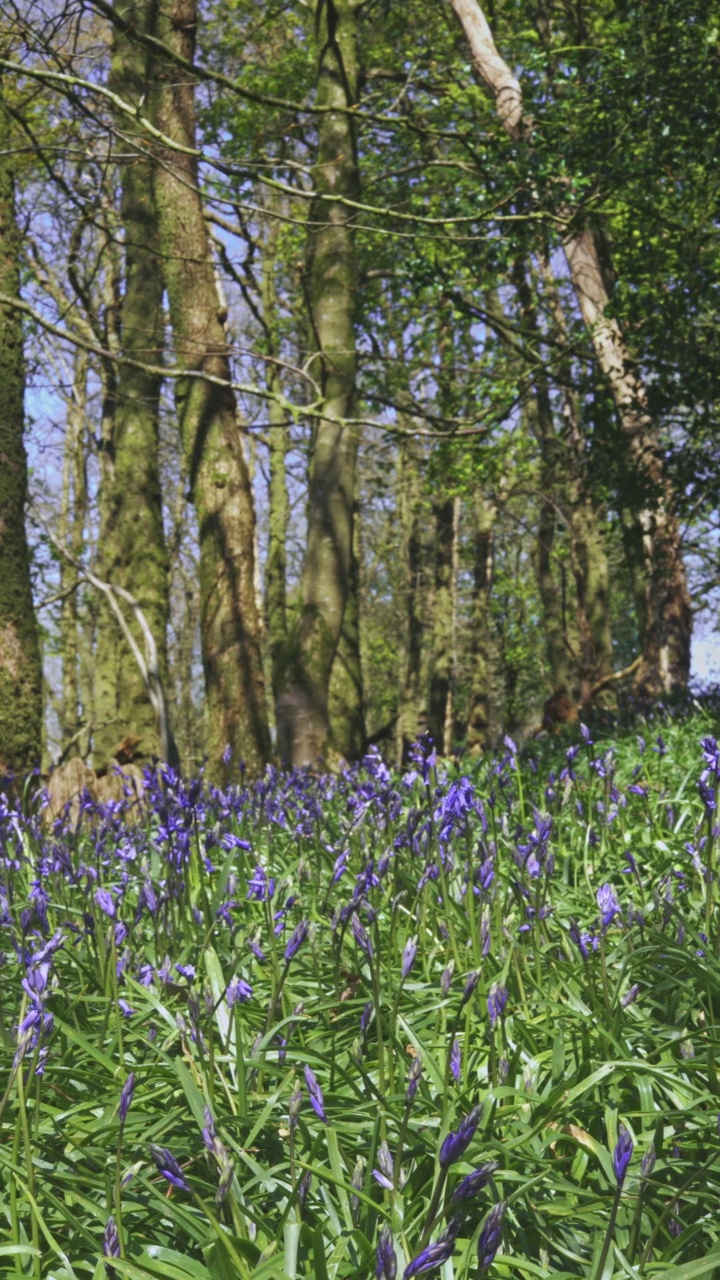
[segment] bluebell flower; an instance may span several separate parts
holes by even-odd
[[[351,920],[351,927],[353,935],[357,944],[370,960],[373,955],[373,950],[371,941],[365,929],[356,913],[353,913]]]
[[[491,1026],[494,1027],[497,1021],[502,1015],[506,1006],[508,995],[507,988],[502,985],[497,984],[493,984],[487,998],[487,1005]]]
[[[408,1082],[406,1094],[407,1101],[411,1102],[414,1098],[417,1091],[422,1073],[422,1059],[420,1054],[417,1054],[412,1061],[408,1075]]]
[[[480,1106],[476,1106],[461,1122],[457,1130],[449,1132],[442,1144],[439,1156],[439,1161],[441,1168],[447,1169],[462,1157],[472,1141],[479,1123],[481,1112]]]
[[[150,1143],[150,1150],[154,1161],[158,1170],[173,1186],[186,1191],[190,1190],[182,1170],[176,1159],[168,1149]]]
[[[633,1143],[629,1132],[625,1125],[621,1123],[618,1129],[618,1138],[613,1155],[613,1166],[618,1186],[622,1185],[633,1153]]]
[[[176,963],[175,968],[178,973],[189,981],[193,981],[196,975],[196,968],[191,964],[186,964]]]
[[[617,915],[621,914],[621,909],[619,901],[613,888],[609,883],[605,883],[598,890],[596,896],[601,915],[602,925],[604,929],[608,928]]]
[[[119,1115],[120,1125],[124,1124],[131,1104],[135,1085],[135,1076],[132,1071],[126,1079],[122,1087],[121,1092],[119,1106]]]
[[[251,999],[253,995],[253,990],[250,984],[244,978],[236,977],[228,984],[226,991],[226,998],[229,1009],[237,1003],[245,1003]]]
[[[455,1037],[450,1054],[450,1071],[456,1083],[460,1083],[461,1071],[461,1053],[459,1041]]]
[[[401,976],[403,980],[407,978],[413,966],[417,952],[417,936],[408,939],[404,948],[401,965]]]
[[[109,1216],[106,1225],[103,1241],[103,1256],[106,1258],[119,1258],[121,1255],[120,1242],[116,1223],[113,1216]],[[105,1262],[105,1269],[109,1280],[114,1280],[118,1270],[109,1263]]]
[[[435,1243],[429,1245],[409,1263],[404,1272],[404,1280],[408,1280],[412,1276],[424,1273],[438,1268],[453,1255],[456,1239],[462,1224],[462,1218],[458,1215],[449,1222],[445,1230]]]
[[[310,1101],[313,1108],[319,1118],[323,1123],[327,1123],[326,1114],[324,1108],[324,1100],[321,1088],[311,1068],[306,1064],[304,1067],[304,1074]]]
[[[471,971],[466,979],[461,1002],[461,1007],[465,1005],[471,999],[479,980],[480,975],[478,971]]]
[[[447,997],[451,984],[454,971],[454,962],[450,961],[449,965],[444,970],[441,976],[440,985],[443,996]]]
[[[493,1207],[481,1232],[478,1243],[478,1263],[480,1272],[487,1270],[493,1261],[501,1243],[502,1223],[507,1206],[507,1201],[502,1201]]]
[[[453,1191],[451,1199],[454,1204],[474,1197],[481,1190],[500,1167],[496,1161],[490,1161],[462,1178]]]
[[[385,1224],[380,1233],[376,1253],[376,1280],[395,1280],[397,1269],[397,1265],[394,1248],[393,1237],[389,1227]]]
[[[394,1186],[393,1178],[394,1174],[394,1160],[387,1141],[382,1141],[377,1149],[376,1158],[378,1167],[373,1170],[373,1177],[384,1189],[392,1191]]]
[[[307,937],[308,931],[308,921],[302,920],[296,927],[289,939],[285,949],[285,963],[288,964],[296,954],[300,947]]]
[[[98,888],[95,895],[95,899],[98,905],[105,914],[112,918],[116,916],[116,903],[111,893],[107,890],[103,888]]]

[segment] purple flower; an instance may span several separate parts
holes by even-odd
[[[205,1124],[202,1130],[203,1141],[205,1146],[209,1151],[214,1152],[214,1146],[216,1134],[214,1120],[210,1109],[206,1106],[204,1110],[204,1116]]]
[[[494,1161],[490,1161],[464,1177],[455,1188],[452,1195],[452,1204],[472,1198],[483,1188],[498,1169],[500,1165]]]
[[[136,1011],[124,998],[118,998],[118,1005],[122,1013],[126,1017],[130,1017],[134,1015]]]
[[[322,1091],[318,1082],[313,1072],[308,1065],[304,1065],[304,1074],[310,1100],[312,1107],[322,1122],[327,1123],[324,1107],[324,1101]]]
[[[417,937],[412,937],[407,940],[403,953],[401,968],[401,976],[403,980],[407,978],[413,966],[417,952]]]
[[[247,898],[262,901],[267,901],[271,899],[274,893],[275,883],[273,878],[268,878],[263,868],[257,864],[252,876],[248,879]]]
[[[613,1166],[618,1186],[622,1185],[633,1153],[633,1143],[629,1132],[625,1125],[621,1123],[618,1129],[618,1138],[613,1155]]]
[[[412,1276],[436,1269],[449,1259],[454,1251],[455,1241],[461,1225],[461,1217],[456,1217],[449,1222],[446,1229],[436,1242],[428,1246],[409,1263],[404,1272],[404,1280],[408,1280]]]
[[[455,1037],[452,1047],[450,1057],[450,1068],[453,1078],[457,1084],[460,1082],[461,1072],[461,1053],[459,1041]]]
[[[640,989],[639,984],[636,983],[621,997],[621,1007],[626,1008],[636,1000]]]
[[[373,1005],[371,1001],[368,1001],[365,1005],[361,1014],[360,1021],[360,1032],[364,1037],[370,1022],[373,1010]]]
[[[351,920],[351,927],[353,935],[357,944],[370,960],[373,954],[372,944],[368,935],[357,914],[353,913]]]
[[[373,1170],[373,1176],[380,1185],[387,1190],[393,1190],[394,1160],[387,1141],[383,1141],[379,1145],[376,1156],[378,1168]]]
[[[620,904],[616,894],[613,888],[609,883],[606,883],[598,889],[596,897],[600,909],[603,928],[607,929],[616,916],[620,914],[621,910]]]
[[[498,1019],[503,1014],[507,1001],[508,995],[507,988],[498,984],[493,984],[487,999],[487,1005],[491,1026],[494,1027]]]
[[[388,1226],[383,1226],[380,1233],[376,1253],[376,1274],[377,1280],[395,1280],[397,1268],[392,1234]]]
[[[454,963],[452,960],[450,963],[442,973],[440,983],[442,995],[446,997],[449,992],[452,980],[454,969]]]
[[[507,1206],[507,1201],[502,1201],[493,1207],[480,1234],[478,1245],[478,1264],[481,1272],[489,1268],[500,1246],[502,1229],[502,1222]]]
[[[419,1053],[413,1059],[408,1075],[408,1082],[406,1094],[406,1099],[408,1103],[413,1100],[418,1088],[422,1072],[422,1059]]]
[[[231,1008],[237,1003],[244,1003],[251,999],[253,995],[253,990],[250,984],[244,979],[238,977],[231,980],[226,991],[226,1000],[229,1008]]]
[[[107,1221],[103,1242],[103,1254],[105,1258],[119,1258],[121,1253],[119,1236],[116,1224],[114,1219],[111,1215]],[[116,1269],[106,1262],[105,1267],[108,1277],[112,1278],[117,1274]]]
[[[119,1115],[120,1125],[124,1124],[131,1104],[135,1085],[135,1076],[131,1071],[124,1083],[121,1091],[119,1107]]]
[[[103,888],[99,888],[96,892],[95,897],[97,904],[105,914],[112,918],[116,916],[116,906],[115,901],[110,892]]]
[[[285,949],[285,963],[289,964],[306,938],[308,933],[308,921],[302,920],[296,927],[289,939]]]
[[[173,1186],[186,1191],[190,1190],[180,1166],[175,1158],[168,1149],[150,1143],[150,1150],[154,1161],[158,1170]]]
[[[439,1160],[441,1168],[446,1169],[459,1160],[464,1154],[473,1139],[479,1123],[481,1112],[480,1106],[476,1106],[461,1122],[457,1131],[448,1133],[440,1149]]]
[[[472,996],[478,983],[480,975],[478,971],[471,971],[466,980],[461,1003],[461,1007],[468,1003]]]
[[[191,981],[195,978],[196,972],[195,966],[188,964],[188,965],[176,963],[175,968],[178,973],[189,981]]]

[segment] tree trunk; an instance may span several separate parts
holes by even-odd
[[[357,439],[356,428],[344,424],[353,409],[356,363],[354,320],[356,297],[355,241],[352,209],[332,201],[333,194],[356,200],[360,190],[353,117],[350,110],[357,104],[358,73],[356,18],[352,0],[317,0],[316,24],[319,53],[317,100],[318,155],[313,178],[318,197],[311,205],[309,235],[309,305],[317,355],[311,369],[322,390],[322,417],[314,426],[309,475],[307,548],[302,572],[300,613],[278,709],[278,740],[281,756],[294,765],[313,763],[324,754],[329,738],[328,697],[332,668],[350,590]]]
[[[224,323],[225,312],[218,296],[211,247],[203,213],[196,155],[194,85],[192,76],[172,63],[158,61],[154,67],[154,97],[158,130],[184,150],[159,147],[155,176],[156,202],[176,360],[185,369],[218,381],[196,376],[177,382],[176,399],[190,493],[197,510],[200,547],[200,625],[207,705],[209,769],[214,778],[225,776],[224,751],[228,745],[253,774],[260,771],[269,757],[270,745],[259,637],[260,627],[255,592],[254,545],[255,508],[245,459]],[[197,0],[170,0],[159,16],[158,36],[176,54],[189,62],[193,60],[197,19]]]
[[[632,471],[643,500],[635,515],[641,528],[646,572],[646,620],[642,635],[642,663],[636,678],[636,690],[645,697],[684,688],[689,676],[692,616],[672,487],[666,472],[655,428],[649,413],[646,389],[634,367],[617,319],[608,314],[609,292],[604,279],[596,236],[589,227],[569,234],[563,244],[572,282],[584,322],[588,328],[599,365],[611,388]],[[520,84],[499,53],[477,0],[450,0],[469,43],[476,70],[495,96],[499,118],[512,137],[530,136],[532,123],[524,117]]]
[[[141,607],[156,643],[160,676],[167,680],[166,642],[169,608],[169,566],[163,524],[159,453],[160,375],[122,364],[117,371],[100,501],[99,576],[114,586],[130,591]],[[141,146],[142,133],[136,149],[123,163],[121,217],[124,240],[124,288],[121,312],[121,342],[123,354],[156,366],[162,362],[164,335],[162,265],[157,253],[158,229],[153,188],[153,168]],[[149,698],[145,681],[113,614],[104,601],[100,609],[96,656],[95,700],[98,725],[94,738],[94,758],[102,766],[119,740],[129,736],[139,739],[136,754],[143,759],[162,755],[157,718]],[[139,105],[147,96],[151,69],[144,49],[124,35],[116,38],[112,53],[111,85],[126,101]],[[118,12],[129,35],[135,28],[144,34],[151,10],[145,5],[118,1]],[[127,620],[142,649],[142,638],[134,617]]]
[[[42,739],[42,672],[37,628],[31,591],[30,562],[25,529],[25,504],[27,496],[27,467],[24,443],[24,368],[21,312],[0,304],[0,562],[2,566],[0,573],[0,776],[9,771],[21,773],[40,763]],[[14,298],[20,298],[19,235],[15,219],[11,125],[0,91],[0,292]]]
[[[548,258],[544,253],[539,263],[553,318],[553,336],[561,352],[558,368],[564,425],[562,441],[568,457],[567,512],[570,535],[571,561],[576,590],[576,611],[579,651],[580,701],[585,708],[591,705],[594,686],[613,672],[613,654],[609,607],[609,566],[602,533],[600,515],[590,487],[579,403],[572,385],[572,369],[567,347],[567,334],[565,318]],[[599,694],[600,701],[607,707],[615,704],[611,685]]]
[[[424,497],[418,443],[409,435],[402,440],[398,464],[398,508],[401,538],[401,556],[404,576],[403,597],[405,620],[405,643],[399,670],[400,689],[397,728],[397,756],[399,765],[407,760],[410,747],[427,728],[425,640],[427,636],[431,523],[427,501]]]
[[[361,654],[361,618],[360,603],[361,529],[359,504],[355,503],[353,519],[353,542],[349,578],[349,587],[341,631],[333,662],[329,690],[330,743],[334,752],[344,761],[351,762],[361,758],[366,747],[365,711]]]
[[[474,547],[472,614],[469,660],[471,675],[471,683],[466,740],[468,749],[474,754],[484,752],[489,746],[490,715],[489,660],[489,601],[492,579],[494,529],[498,514],[497,505],[476,492],[473,501],[473,539]]]
[[[452,497],[433,502],[433,517],[435,558],[434,581],[434,604],[432,630],[432,665],[429,690],[428,725],[429,731],[438,750],[446,753],[447,726],[451,699],[453,663],[453,597],[454,593],[453,574],[457,528],[455,516],[456,500]]]
[[[63,466],[62,499],[58,534],[61,545],[66,548],[72,560],[61,558],[59,567],[61,592],[60,639],[62,661],[61,720],[61,757],[63,761],[84,754],[87,743],[81,730],[81,708],[78,599],[76,563],[82,558],[87,504],[87,490],[85,444],[86,430],[88,357],[86,352],[78,348],[75,353],[72,385],[67,411]]]
[[[276,721],[277,725],[277,702],[283,683],[288,636],[287,613],[287,550],[286,543],[289,514],[286,468],[286,458],[289,442],[289,427],[286,414],[275,397],[282,389],[277,359],[280,353],[280,342],[278,330],[278,304],[275,274],[280,224],[274,214],[274,206],[271,197],[268,207],[269,224],[262,251],[262,277],[261,281],[263,316],[267,360],[265,378],[267,388],[273,398],[268,401],[269,436],[268,550],[265,571],[265,602],[266,630]]]

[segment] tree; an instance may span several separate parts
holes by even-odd
[[[641,618],[642,661],[635,686],[643,697],[686,687],[690,664],[691,611],[672,484],[666,470],[654,424],[649,411],[647,393],[616,317],[611,312],[608,282],[595,227],[582,221],[582,211],[561,210],[566,224],[563,245],[579,308],[590,334],[597,361],[611,388],[629,464],[635,480],[635,503],[632,510],[643,552],[645,606]],[[533,123],[525,118],[520,83],[496,48],[488,23],[476,0],[450,0],[470,46],[475,68],[494,96],[501,124],[512,137],[531,141]]]
[[[114,586],[128,589],[141,606],[155,642],[161,676],[167,682],[166,642],[169,605],[169,566],[164,534],[159,460],[159,415],[164,334],[163,298],[165,281],[159,253],[152,162],[143,148],[141,131],[126,129],[119,143],[130,151],[121,162],[122,189],[120,219],[123,236],[123,292],[118,325],[118,346],[130,361],[120,365],[113,377],[100,497],[99,576]],[[97,765],[104,765],[118,741],[129,736],[138,740],[136,754],[143,759],[162,754],[157,722],[142,675],[111,610],[105,604],[100,611],[95,666],[95,710],[94,757]],[[132,36],[144,33],[152,11],[140,3],[119,2],[116,11],[119,24],[112,51],[111,88],[137,110],[148,97],[151,66],[148,52]]]
[[[269,760],[270,744],[260,646],[260,623],[255,592],[254,507],[224,327],[225,310],[217,289],[210,241],[204,216],[196,150],[194,78],[168,57],[158,57],[154,65],[152,102],[158,129],[169,144],[156,147],[155,193],[176,360],[190,376],[177,382],[176,401],[190,493],[197,510],[200,546],[200,623],[207,704],[207,748],[211,770],[216,776],[224,771],[223,754],[227,745],[255,773]],[[159,10],[157,36],[187,66],[193,59],[198,16],[196,0],[171,0]]]
[[[0,575],[0,773],[23,772],[40,763],[42,731],[42,675],[37,626],[33,605],[29,555],[24,523],[27,492],[27,466],[24,442],[24,364],[22,316],[11,304],[20,298],[19,233],[15,218],[12,154],[14,137],[0,82],[0,560],[3,566]]]
[[[353,200],[359,197],[359,174],[352,109],[357,105],[358,71],[356,12],[353,0],[319,0],[316,7],[318,142],[313,178],[316,197],[310,209],[307,285],[316,358],[311,368],[321,390],[320,416],[314,424],[310,448],[307,544],[302,573],[300,614],[290,644],[283,691],[278,701],[278,742],[280,757],[292,764],[314,763],[325,753],[330,735],[328,700],[332,669],[350,591],[357,429],[346,421],[353,410],[356,365],[355,332],[356,270],[352,213],[333,196]]]

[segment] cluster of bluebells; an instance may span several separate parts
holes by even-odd
[[[646,928],[646,917],[685,940],[678,914],[694,872],[708,879],[720,780],[720,750],[714,738],[703,738],[697,828],[682,865],[665,870],[648,893],[637,850],[626,849],[627,868],[614,881],[593,870],[592,891],[573,900],[578,920],[563,913],[557,851],[568,813],[578,822],[583,849],[596,850],[619,830],[618,818],[629,804],[647,805],[651,788],[640,772],[622,792],[614,754],[599,749],[585,727],[556,772],[536,784],[535,804],[519,795],[517,745],[509,738],[480,781],[471,772],[450,778],[427,736],[413,746],[405,773],[392,774],[376,750],[337,778],[271,769],[253,784],[242,773],[225,789],[184,781],[173,769],[147,770],[141,817],[117,800],[104,806],[81,796],[72,823],[25,816],[0,795],[0,962],[18,975],[13,1066],[43,1073],[52,1050],[53,1002],[65,998],[56,968],[72,964],[76,949],[91,948],[125,1019],[138,1019],[131,980],[172,1004],[183,1048],[208,1056],[207,1029],[221,1004],[227,1025],[253,1023],[254,1053],[285,1065],[300,1058],[313,1025],[313,1008],[287,997],[293,974],[326,945],[339,975],[349,965],[355,1059],[370,1076],[389,1001],[377,985],[392,970],[398,1004],[430,980],[449,1010],[444,1065],[451,1098],[459,1099],[471,1073],[472,1045],[467,1044],[464,1012],[473,1000],[497,1059],[495,1083],[506,1079],[515,998],[506,960],[508,938],[529,949],[552,942],[586,972],[631,930]],[[436,1269],[453,1254],[468,1205],[494,1179],[498,1165],[487,1160],[453,1185],[449,1176],[442,1231],[433,1226],[404,1271],[407,1277]],[[333,1088],[326,1099],[314,1070],[306,1062],[288,1103],[290,1132],[332,1123]],[[445,1180],[477,1139],[479,1106],[454,1123],[437,1150],[438,1177]],[[217,1180],[217,1206],[231,1195],[234,1164],[208,1108],[201,1138]],[[406,1185],[401,1141],[380,1142],[371,1175],[382,1190],[394,1195]],[[402,1085],[406,1120],[430,1094],[430,1060],[415,1052]],[[192,1160],[182,1166],[170,1148],[154,1144],[149,1151],[158,1175],[178,1192],[190,1192]],[[507,1205],[499,1200],[485,1220],[479,1237],[478,1268],[486,1271],[498,1250]],[[377,1242],[377,1276],[394,1280],[399,1252],[386,1228]],[[231,957],[222,985],[208,981],[202,937]],[[634,1149],[628,1130],[620,1125],[613,1161],[618,1188],[623,1185]],[[122,1130],[134,1103],[135,1073],[129,1073],[119,1094],[118,1119]],[[630,1019],[643,991],[632,982],[617,1000]],[[117,1254],[117,1225],[109,1218],[104,1242],[108,1270]],[[384,955],[387,920],[402,922],[392,933],[394,952]],[[301,1203],[312,1195],[309,1172],[297,1186]],[[688,1060],[695,1051],[690,1040],[679,1042],[678,1052]],[[468,924],[459,941],[451,932],[460,917]],[[667,748],[659,735],[652,750],[661,761]],[[323,1081],[322,1058],[312,1058]],[[696,928],[703,949],[709,938]]]

